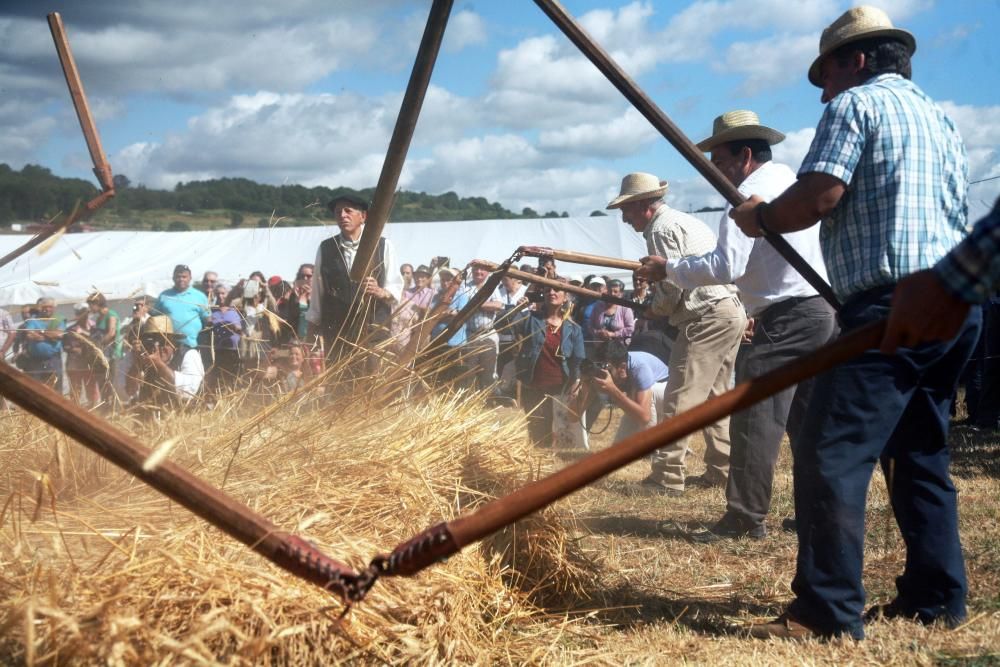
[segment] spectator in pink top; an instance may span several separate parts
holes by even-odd
[[[635,324],[633,311],[629,308],[616,304],[597,302],[594,307],[587,323],[588,339],[594,341],[619,341],[627,346],[634,332]],[[609,280],[608,285],[608,294],[622,299],[624,291],[624,284],[619,280]]]

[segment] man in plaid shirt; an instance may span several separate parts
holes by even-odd
[[[863,622],[882,617],[900,617],[956,625],[965,618],[967,585],[958,531],[956,491],[948,474],[949,402],[980,331],[981,311],[974,308],[946,341],[901,348],[892,356],[872,350],[818,377],[794,462],[794,487],[799,550],[792,588],[796,598],[778,620],[751,628],[756,637],[864,636]],[[910,79],[910,58],[917,46],[911,33],[894,28],[886,13],[871,7],[853,7],[824,31],[819,55],[809,71],[810,82],[823,89],[822,102],[828,103],[795,184],[767,205],[756,195],[731,213],[740,228],[750,236],[760,236],[763,226],[782,234],[802,229],[821,219],[821,243],[832,286],[844,304],[839,314],[845,333],[888,315],[895,283],[913,272],[931,268],[964,238],[967,212],[967,162],[964,146],[953,122]],[[907,556],[895,599],[864,614],[865,595],[862,582],[866,495],[876,459],[881,460],[895,516],[906,544]]]

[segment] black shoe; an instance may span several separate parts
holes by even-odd
[[[704,544],[714,543],[726,539],[737,539],[745,537],[750,539],[759,540],[766,537],[766,527],[762,524],[758,524],[748,527],[730,516],[726,515],[709,529],[691,532],[688,536],[692,542]]]
[[[795,517],[788,517],[783,519],[781,523],[781,527],[783,531],[793,533],[797,532],[797,523]]]
[[[696,476],[685,478],[685,485],[700,488],[725,488],[727,483],[725,479],[720,480],[707,477],[705,474]]]
[[[908,609],[896,599],[887,604],[873,606],[866,611],[863,616],[863,623],[867,624],[881,620],[889,620],[900,618],[918,622],[924,625],[930,625],[940,622],[950,629],[954,629],[963,623],[965,618],[957,618],[947,614],[937,617],[930,617]]]
[[[651,475],[643,479],[640,483],[643,488],[670,497],[679,497],[684,494],[684,490],[667,487],[664,485]]]

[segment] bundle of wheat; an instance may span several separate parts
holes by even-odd
[[[578,595],[593,573],[572,555],[563,524],[544,512],[414,579],[382,581],[365,602],[344,615],[340,601],[285,574],[228,537],[33,418],[12,411],[4,415],[1,466],[8,473],[0,484],[5,502],[0,517],[0,651],[28,662],[144,663],[157,662],[314,663],[355,657],[382,661],[536,659],[566,648],[558,639],[570,621],[529,626],[525,621],[543,615],[538,604]],[[158,454],[182,465],[285,527],[314,540],[324,551],[357,567],[417,531],[534,478],[539,462],[525,439],[521,417],[487,410],[464,393],[431,396],[405,404],[332,397],[328,386],[326,396],[307,391],[288,396],[263,418],[247,411],[246,395],[222,399],[213,411],[191,411],[145,422],[122,416],[122,423],[147,443],[159,443]]]

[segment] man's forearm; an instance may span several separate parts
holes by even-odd
[[[783,234],[799,231],[806,229],[825,217],[835,208],[846,188],[840,180],[826,174],[816,173],[808,173],[803,175],[783,193],[768,204],[763,204],[757,211],[767,229],[776,233]]]

